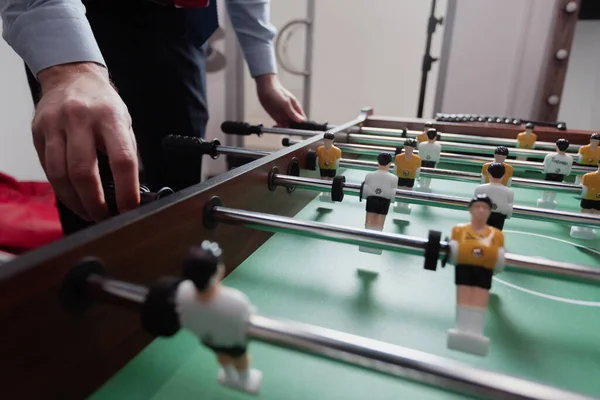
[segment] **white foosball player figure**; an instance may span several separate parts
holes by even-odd
[[[218,376],[218,381],[225,386],[252,394],[258,394],[262,381],[262,372],[251,368],[247,348],[247,333],[249,320],[255,309],[245,294],[236,289],[221,285],[221,280],[225,273],[225,267],[221,260],[221,250],[217,244],[205,241],[201,245],[191,249],[184,263],[183,275],[186,280],[181,283],[176,294],[176,307],[181,326],[192,332],[207,347],[214,351],[221,366]]]
[[[419,156],[421,159],[421,168],[436,168],[438,161],[439,163],[442,148],[441,144],[437,142],[438,134],[436,129],[431,128],[427,130],[427,141],[421,142],[418,145]],[[431,184],[431,178],[421,176],[419,180],[420,184],[419,189],[427,192],[431,191],[430,182]]]
[[[489,338],[484,335],[485,317],[488,306],[489,298],[493,275],[500,272],[504,269],[504,236],[501,231],[487,224],[493,205],[491,199],[486,195],[477,195],[469,202],[469,211],[471,215],[471,222],[453,226],[448,263],[455,265],[455,282],[457,289],[456,328],[448,330],[447,346],[451,349],[482,356],[487,354],[489,347]]]
[[[486,195],[492,200],[492,211],[488,220],[487,224],[500,230],[503,230],[505,220],[512,216],[514,200],[514,193],[512,189],[508,187],[503,183],[506,171],[505,164],[495,162],[490,164],[487,170],[487,174],[490,181],[491,182],[477,186],[474,192],[475,196],[480,195]]]
[[[600,215],[600,161],[597,162],[598,170],[583,175],[582,182],[581,181],[582,189],[580,205],[582,213],[596,215],[596,216]],[[578,239],[591,240],[597,239],[596,232],[594,229],[587,227],[573,226],[570,231],[570,236]]]
[[[563,182],[565,176],[570,175],[573,162],[573,157],[565,152],[569,146],[568,140],[564,139],[559,139],[556,143],[556,152],[547,154],[544,160],[544,166],[545,180],[555,182]],[[544,208],[555,209],[558,203],[554,200],[556,196],[556,192],[552,191],[544,191],[541,198],[537,200],[537,206]]]
[[[397,177],[388,171],[393,157],[388,153],[381,153],[378,157],[378,170],[367,174],[362,185],[361,198],[365,198],[367,202],[366,206],[365,229],[382,231],[392,200],[395,198],[397,186]],[[360,246],[359,250],[363,252],[367,252],[375,254],[382,254],[382,249]]]

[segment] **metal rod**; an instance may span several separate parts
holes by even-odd
[[[310,113],[312,90],[312,71],[313,51],[314,31],[315,9],[315,0],[307,0],[306,32],[305,55],[305,67],[306,75],[304,76],[303,91],[303,107],[306,117],[310,120]]]
[[[213,208],[213,216],[221,222],[231,224],[243,225],[254,229],[288,233],[349,244],[379,248],[384,250],[397,251],[418,255],[423,255],[428,240],[402,235],[392,234],[371,230],[367,230],[309,221],[301,221],[282,216],[239,210],[218,206]]]
[[[89,294],[96,298],[112,304],[131,309],[138,309],[144,302],[149,291],[147,287],[130,283],[107,278],[99,275],[92,275],[87,278],[88,284],[86,288]]]
[[[539,189],[580,194],[582,189],[581,185],[569,184],[570,183],[555,182],[513,177],[511,186],[532,189]],[[468,172],[442,169],[421,167],[420,172],[420,176],[458,181],[481,182],[481,175],[477,173],[472,173]],[[363,160],[347,159],[341,159],[339,165],[348,168],[372,171],[376,170],[378,166],[377,162]]]
[[[260,158],[267,155],[272,154],[271,152],[246,148],[220,145],[216,147],[216,151],[221,155],[225,155],[242,156],[252,158]]]
[[[594,400],[586,396],[527,380],[477,368],[445,358],[419,351],[343,332],[298,322],[276,319],[256,314],[252,314],[248,323],[247,335],[249,340],[258,341],[281,348],[321,357],[345,364],[376,371],[414,381],[443,390],[492,399],[565,400]],[[122,306],[130,306],[138,310],[145,300],[149,292],[147,287],[110,279],[97,275],[88,278],[88,290],[94,298]],[[112,290],[115,286],[120,290]]]
[[[536,142],[534,150],[520,149],[516,149],[516,139],[510,139],[494,137],[488,137],[463,134],[455,134],[439,132],[442,138],[439,143],[448,148],[468,149],[468,147],[456,145],[460,144],[482,145],[488,145],[492,155],[496,146],[502,145],[508,147],[515,148],[510,150],[511,155],[521,155],[529,157],[536,157],[540,158],[541,154],[547,154],[547,151],[555,151],[556,147],[556,143],[546,142]],[[353,126],[344,130],[346,132],[357,140],[368,140],[368,137],[378,138],[376,140],[386,140],[386,138],[393,138],[404,139],[404,134],[402,130],[396,129],[357,126]],[[279,128],[261,127],[261,133],[276,134],[302,137],[307,139],[323,132],[316,131],[285,128]],[[414,130],[407,130],[406,137],[415,138],[422,132]],[[571,144],[566,152],[571,152],[576,153],[581,146],[577,144]],[[331,125],[327,128],[336,128],[339,126]]]
[[[580,213],[576,213],[515,205],[513,208],[513,217],[532,220],[550,222],[558,222],[562,224],[595,227],[600,227],[600,217]],[[438,207],[446,206],[455,209],[467,209],[470,199],[466,198],[407,190],[397,189],[395,198],[404,202],[429,206]],[[332,185],[332,181],[278,174],[273,175],[273,181],[276,185],[283,186],[291,186],[302,189],[318,191],[331,191]],[[360,195],[360,184],[352,183],[344,183],[343,192],[349,195],[356,196]]]
[[[512,186],[533,189],[539,189],[578,194],[581,192],[581,186],[573,184],[512,177]],[[427,168],[421,167],[421,175],[427,177],[438,178],[459,181],[473,181],[480,182],[481,176],[475,173],[434,168]],[[251,158],[259,158],[271,154],[271,152],[219,145],[216,150],[219,154],[226,155],[244,156]],[[377,163],[371,161],[348,159],[341,159],[339,165],[342,167],[371,171],[377,169]]]
[[[285,233],[304,236],[355,245],[359,245],[417,255],[423,255],[427,240],[409,236],[310,221],[303,221],[288,217],[228,208],[216,205],[212,210],[213,216],[218,221],[229,224],[245,226],[253,229],[277,233]],[[506,253],[505,258],[506,270],[528,274],[538,275],[542,274],[557,277],[563,279],[597,285],[600,285],[600,269],[571,263],[528,257]],[[448,253],[449,245],[443,240],[440,244],[440,257],[444,257]]]
[[[442,150],[448,152],[485,154],[483,155],[493,156],[496,148],[496,146],[488,146],[479,144],[463,143],[445,142],[442,140],[438,142],[442,145]],[[404,138],[395,138],[383,136],[350,133],[347,136],[350,143],[391,146],[402,146],[404,142]],[[510,149],[510,156],[520,156],[538,159],[543,159],[548,153],[548,151],[521,149]]]
[[[545,399],[566,400],[585,399],[583,395],[571,393],[541,384],[473,367],[434,355],[334,330],[293,322],[278,320],[254,314],[250,319],[248,336],[255,340],[297,351],[392,375],[401,377],[443,389],[467,395],[492,399],[530,399],[540,400]]]
[[[375,146],[349,143],[343,143],[337,142],[335,146],[348,153],[372,156],[377,156],[382,152],[387,152],[394,153],[395,149],[394,147]],[[490,157],[483,157],[449,153],[441,152],[440,161],[450,163],[465,165],[475,165],[480,167],[485,163],[489,162],[494,158]],[[509,163],[517,170],[526,170],[543,172],[543,163],[515,160],[510,160]],[[579,165],[573,165],[571,172],[572,175],[582,175],[586,173],[596,171],[595,168],[584,167]],[[418,154],[418,149],[415,153]]]
[[[516,137],[513,139],[494,137],[479,136],[467,134],[457,134],[438,131],[441,135],[441,139],[440,143],[445,142],[450,142],[467,143],[497,146],[516,147]],[[372,134],[382,136],[399,137],[403,137],[403,130],[397,129],[381,128],[364,126],[351,128],[347,130],[350,133],[357,133]],[[557,144],[550,142],[536,141],[535,145],[535,149],[542,150],[547,150],[554,151]],[[407,130],[406,136],[415,138],[422,131],[414,130]],[[577,144],[570,144],[568,152],[577,152],[581,146]]]

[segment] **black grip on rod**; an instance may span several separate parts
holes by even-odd
[[[170,152],[180,154],[183,156],[198,156],[209,155],[213,158],[219,157],[217,149],[220,143],[216,138],[211,141],[207,141],[201,138],[188,136],[174,135],[169,135],[163,139],[162,144],[164,149]]]
[[[226,121],[221,124],[221,131],[227,134],[244,135],[248,136],[249,135],[256,134],[260,136],[262,133],[262,124],[256,125],[252,125],[248,123],[242,122],[230,121]]]
[[[289,124],[289,128],[292,129],[306,130],[317,131],[326,131],[328,128],[328,123],[326,122],[321,124],[313,121],[304,121],[299,123],[293,122]]]

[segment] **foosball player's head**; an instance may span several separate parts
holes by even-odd
[[[490,165],[488,169],[488,173],[490,180],[490,182],[495,183],[499,183],[502,179],[505,174],[506,170],[505,165],[502,163],[495,162]]]
[[[525,126],[527,133],[532,133],[532,132],[534,128],[534,127],[533,123],[530,122],[525,125]]]
[[[434,141],[438,138],[438,134],[436,129],[432,128],[429,128],[426,133],[427,137],[430,142]]]
[[[434,127],[434,125],[432,121],[428,121],[424,123],[424,130],[426,133],[429,129]]]
[[[558,152],[562,154],[563,153],[565,153],[569,146],[569,141],[566,139],[558,139],[556,142],[556,147]]]
[[[383,152],[379,154],[377,159],[378,163],[379,169],[387,169],[391,163],[392,161],[392,157],[391,153]]]
[[[411,139],[406,139],[404,143],[405,152],[407,155],[411,155],[414,153],[413,152],[417,146],[417,142],[415,139],[409,138]]]
[[[598,146],[600,143],[600,134],[598,133],[593,133],[590,138],[590,144],[595,145],[593,146]]]
[[[493,204],[491,200],[488,195],[484,194],[479,194],[474,196],[469,203],[469,211],[472,217],[472,221],[476,221],[482,223],[486,223],[491,213]]]
[[[222,251],[217,243],[207,241],[203,241],[201,245],[192,247],[184,261],[184,266],[183,275],[185,279],[192,281],[198,291],[202,292],[219,283],[224,276],[225,268],[221,261],[221,257]]]
[[[504,163],[507,158],[509,155],[509,151],[507,147],[503,146],[499,146],[495,148],[494,159],[496,163]]]
[[[324,132],[323,138],[325,147],[329,150],[333,145],[334,140],[335,136],[333,133],[327,132],[325,134]]]

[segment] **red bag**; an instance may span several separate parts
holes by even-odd
[[[63,234],[56,205],[56,199],[51,185],[47,182],[20,182],[9,176],[0,172],[0,249],[16,254],[39,247],[61,238]]]

